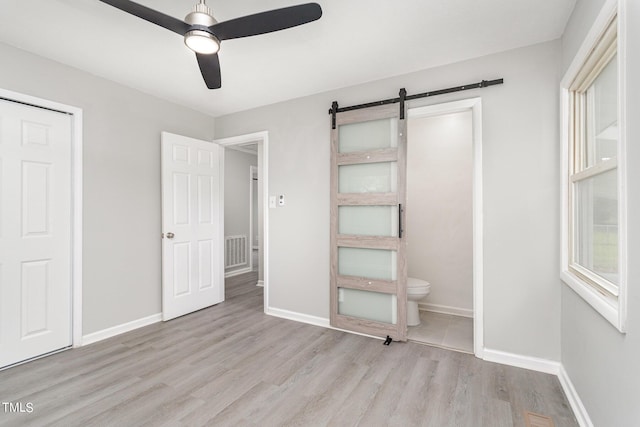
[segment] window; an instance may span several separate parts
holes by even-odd
[[[607,46],[598,49],[605,51],[598,55],[596,63],[588,69],[589,73],[570,87],[570,100],[573,119],[571,125],[573,129],[570,150],[572,154],[569,167],[570,218],[569,223],[570,242],[569,269],[584,280],[606,292],[618,296],[618,182],[617,178],[618,148],[618,99],[617,58],[614,39],[612,43],[607,40]],[[617,28],[613,22],[611,29]]]
[[[618,16],[614,7],[613,11],[603,11],[563,81],[564,165],[564,193],[566,203],[563,221],[563,244],[562,277],[564,281],[621,331],[624,331],[625,305],[625,270],[624,224],[623,161],[623,124],[621,108],[622,85],[618,37]]]

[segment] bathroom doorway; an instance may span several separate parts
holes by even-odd
[[[480,99],[474,99],[409,110],[407,128],[407,199],[406,212],[407,260],[409,283],[409,299],[413,298],[411,281],[428,282],[428,295],[418,300],[419,325],[408,326],[408,340],[479,355],[482,339],[480,324],[475,324],[478,289],[481,285],[480,265],[481,247],[476,240],[479,230],[481,209],[480,156]]]

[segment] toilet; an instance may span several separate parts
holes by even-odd
[[[429,294],[430,290],[430,283],[420,279],[409,277],[407,279],[407,326],[416,326],[420,324],[420,320],[418,302]]]

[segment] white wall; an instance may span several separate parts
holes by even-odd
[[[562,313],[561,322],[562,344],[562,362],[594,425],[599,426],[636,426],[640,417],[640,363],[640,278],[640,221],[640,166],[640,120],[640,98],[640,47],[640,1],[627,0],[627,62],[626,66],[627,84],[627,138],[628,144],[626,162],[627,166],[628,228],[628,305],[627,334],[620,333],[567,286],[562,285]],[[563,37],[563,64],[566,71],[604,2],[603,0],[581,0],[577,4]]]
[[[83,331],[84,335],[152,315],[161,312],[161,254],[160,131],[167,131],[210,141],[214,135],[213,119],[197,112],[147,95],[78,70],[14,48],[0,43],[0,87],[10,90],[82,108],[84,115],[83,259]]]
[[[405,87],[410,94],[500,77],[505,79],[505,85],[413,101],[409,105],[425,105],[481,96],[483,108],[484,192],[484,275],[485,343],[488,348],[555,360],[560,359],[560,289],[558,285],[559,257],[558,243],[559,211],[558,87],[559,79],[560,43],[555,41],[308,97],[234,114],[216,119],[216,137],[221,138],[265,130],[269,130],[269,195],[286,195],[287,206],[270,210],[269,299],[271,307],[323,318],[329,318],[329,109],[334,99],[344,106],[397,96],[399,89]]]
[[[241,152],[227,147],[225,150],[224,180],[225,178],[224,187],[225,194],[224,207],[225,228],[224,232],[225,236],[242,235],[247,236],[247,243],[248,247],[247,258],[248,262],[250,260],[252,243],[250,233],[250,187],[251,183],[250,178],[250,166],[257,166],[257,155]],[[249,264],[232,268],[226,270],[226,272],[247,268]]]
[[[408,140],[406,226],[408,276],[430,281],[431,286],[430,295],[422,302],[473,311],[473,236],[472,191],[473,153],[472,117],[471,110],[452,114],[409,119],[407,132]]]

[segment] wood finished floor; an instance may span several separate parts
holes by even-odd
[[[227,300],[222,304],[164,323],[159,323],[88,346],[64,352],[0,372],[0,402],[32,402],[33,413],[7,414],[0,405],[0,426],[314,426],[488,426],[525,426],[524,410],[551,416],[557,427],[577,425],[558,381],[554,376],[482,361],[470,355],[412,343],[393,343],[388,347],[377,340],[268,316],[262,313],[262,288],[256,287],[256,273],[250,273],[227,280]]]

